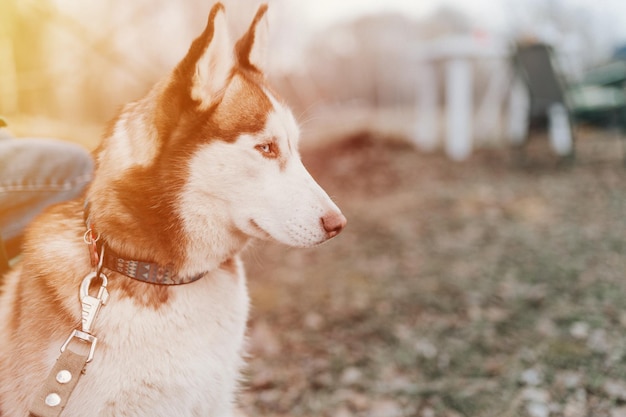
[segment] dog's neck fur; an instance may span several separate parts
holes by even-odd
[[[214,217],[203,220],[210,235],[199,235],[197,230],[185,230],[178,208],[181,202],[176,199],[187,175],[182,151],[175,148],[164,150],[167,144],[157,131],[146,129],[156,124],[157,110],[154,105],[155,97],[163,94],[164,83],[160,83],[143,99],[128,105],[125,111],[131,116],[119,120],[112,128],[108,137],[96,152],[97,168],[95,178],[88,192],[89,214],[94,227],[108,245],[124,258],[171,264],[179,275],[192,275],[213,270],[242,250],[249,238],[242,233],[236,233],[226,218],[219,218],[224,209],[213,209]],[[135,148],[133,137],[143,135],[142,143],[153,143],[153,148]],[[159,169],[162,164],[170,164],[169,170]],[[115,178],[107,177],[105,173],[115,173]],[[163,171],[168,172],[169,176],[162,176]]]

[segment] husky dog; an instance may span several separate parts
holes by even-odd
[[[85,298],[79,298],[79,288],[93,272],[109,297],[87,332],[98,339],[92,356],[69,398],[61,398],[62,417],[109,416],[232,416],[242,359],[249,302],[240,253],[252,238],[272,240],[294,247],[312,247],[337,235],[347,223],[343,214],[305,169],[298,154],[299,131],[291,111],[267,85],[263,70],[267,5],[261,5],[246,33],[234,45],[229,38],[224,6],[218,3],[210,11],[207,26],[172,72],[141,99],[125,106],[109,127],[100,146],[94,151],[97,167],[94,179],[84,199],[53,206],[27,229],[22,259],[17,267],[5,277],[0,300],[0,413],[4,417],[26,416],[60,355],[59,350],[75,328],[86,321]],[[71,340],[68,349],[84,350],[82,339]],[[48,406],[54,409],[60,398],[45,399]],[[82,290],[89,291],[90,280]]]

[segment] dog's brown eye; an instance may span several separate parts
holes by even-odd
[[[273,142],[270,142],[266,143],[260,144],[255,147],[262,155],[268,158],[277,158],[278,156],[278,149],[277,145]]]

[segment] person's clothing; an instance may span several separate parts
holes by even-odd
[[[5,134],[0,139],[0,237],[6,242],[19,238],[28,224],[44,209],[49,205],[78,197],[91,180],[94,167],[93,161],[89,153],[78,145],[51,139],[31,138],[10,138]]]

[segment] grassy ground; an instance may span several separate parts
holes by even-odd
[[[522,164],[505,151],[481,151],[465,163],[452,163],[439,155],[422,155],[405,144],[360,134],[303,155],[312,173],[336,200],[348,218],[348,227],[339,237],[318,248],[299,251],[261,242],[246,253],[253,304],[250,335],[251,358],[242,402],[249,415],[278,416],[388,417],[399,416],[511,416],[626,417],[626,181],[626,170],[620,163],[618,141],[608,135],[584,130],[575,164],[558,164],[541,137],[531,146]]]

